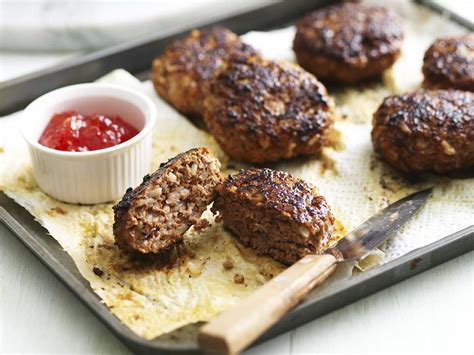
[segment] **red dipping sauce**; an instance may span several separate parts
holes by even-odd
[[[42,134],[39,140],[40,144],[53,149],[72,152],[82,152],[98,150],[114,146],[124,142],[130,139],[140,132],[118,116],[109,116],[98,114],[87,116],[74,111],[65,112],[54,114]]]

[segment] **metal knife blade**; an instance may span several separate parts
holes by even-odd
[[[333,246],[327,249],[325,253],[334,255],[338,261],[346,261],[359,259],[363,257],[373,249],[389,238],[389,237],[412,217],[425,203],[432,191],[432,187],[409,195],[401,199],[390,205],[366,221],[348,234]]]

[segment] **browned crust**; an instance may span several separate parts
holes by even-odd
[[[469,92],[445,90],[426,91],[422,90],[414,93],[387,97],[382,104],[374,114],[373,121],[372,140],[376,151],[392,166],[404,172],[411,173],[433,172],[438,173],[466,170],[474,168],[474,94]]]
[[[231,55],[243,55],[254,54],[255,50],[242,42],[236,34],[220,26],[193,30],[188,36],[175,41],[165,49],[164,53],[153,61],[151,77],[155,89],[159,95],[178,110],[184,113],[190,114],[201,115],[203,108],[203,102],[208,85],[216,73]]]
[[[425,79],[423,83],[424,87],[430,89],[448,89],[450,88],[463,90],[474,91],[474,33],[470,33],[464,35],[438,39],[429,47],[424,56],[423,68],[422,68]]]
[[[383,71],[391,66],[399,56],[403,33],[401,22],[394,12],[381,6],[373,6],[357,3],[345,3],[329,6],[311,13],[296,23],[297,30],[294,41],[293,46],[298,62],[301,66],[321,79],[352,83],[380,75]]]
[[[311,75],[297,66],[269,61],[254,56],[239,59],[230,63],[228,68],[220,73],[211,85],[210,92],[205,102],[205,112],[204,119],[209,130],[226,153],[233,159],[256,163],[269,162],[301,155],[317,154],[326,143],[328,130],[333,123],[332,103],[324,86]]]
[[[277,260],[287,264],[295,262],[305,255],[312,253],[321,253],[324,246],[329,239],[333,230],[334,219],[324,197],[317,194],[316,190],[310,187],[307,183],[284,172],[267,169],[252,169],[240,170],[237,174],[229,176],[222,184],[218,185],[218,196],[213,206],[213,211],[218,212],[223,221],[225,227],[231,231],[243,244],[256,250],[259,254],[268,255]]]
[[[388,54],[375,60],[369,65],[357,69],[343,62],[343,61],[323,56],[316,56],[312,53],[302,49],[296,52],[297,61],[302,67],[322,80],[328,81],[341,82],[352,84],[361,81],[379,77],[386,69],[392,66],[399,56],[399,53],[393,54]]]
[[[114,218],[113,231],[118,246],[123,249],[143,253],[157,253],[167,249],[179,241],[187,230],[198,221],[201,215],[207,207],[214,199],[216,195],[215,187],[220,180],[219,167],[219,162],[212,156],[207,148],[196,148],[180,154],[159,166],[161,167],[153,173],[145,176],[142,183],[134,189],[128,188],[121,201],[114,206]],[[207,183],[201,182],[196,175],[185,176],[186,180],[180,184],[195,187],[195,191],[192,187],[189,194],[180,201],[186,208],[192,201],[193,207],[192,213],[179,211],[177,216],[164,213],[166,206],[171,207],[168,203],[157,202],[161,199],[149,200],[143,205],[143,199],[148,192],[150,196],[150,189],[160,187],[170,173],[175,173],[180,167],[200,161],[209,170]],[[161,225],[154,222],[147,222],[146,217],[148,212],[157,213],[164,216],[166,222]],[[159,196],[165,200],[169,195],[169,190],[163,189]],[[184,227],[181,231],[176,228],[169,228],[170,225]],[[198,202],[196,195],[201,196]],[[170,216],[178,220],[172,221]],[[172,188],[171,182],[168,188]]]

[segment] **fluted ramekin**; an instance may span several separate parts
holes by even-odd
[[[49,195],[64,202],[86,204],[94,204],[108,202],[120,198],[128,187],[138,185],[150,169],[152,150],[152,133],[156,120],[156,109],[152,101],[142,93],[113,85],[93,83],[74,85],[55,90],[40,97],[30,104],[23,113],[21,128],[24,139],[28,143],[35,180],[40,188]],[[119,116],[139,130],[138,134],[126,142],[104,149],[85,152],[69,152],[52,149],[42,145],[38,141],[53,114],[73,110],[87,115],[96,113]]]

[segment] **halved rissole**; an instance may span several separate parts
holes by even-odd
[[[225,227],[229,230],[245,245],[257,251],[258,254],[267,255],[285,264],[291,264],[308,254],[318,254],[322,252],[333,231],[334,219],[324,197],[317,194],[315,190],[303,181],[284,172],[267,169],[260,169],[253,168],[240,171],[217,186],[218,195],[211,210],[218,213]]]
[[[134,189],[129,188],[121,201],[114,207],[115,219],[113,227],[114,235],[118,246],[123,249],[143,253],[157,253],[167,249],[181,240],[184,233],[197,222],[207,207],[216,197],[215,187],[221,178],[219,172],[220,164],[218,160],[212,156],[207,148],[197,148],[178,155],[160,166],[158,170],[152,174],[145,176],[141,185]]]

